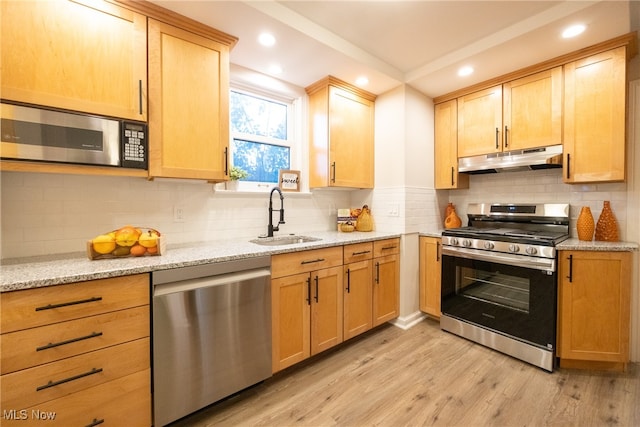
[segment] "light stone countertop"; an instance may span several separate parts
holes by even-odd
[[[322,239],[317,241],[279,246],[264,246],[249,242],[250,238],[214,241],[175,246],[168,245],[166,253],[158,256],[133,257],[113,259],[89,260],[84,252],[46,256],[2,260],[0,267],[0,292],[27,289],[113,277],[205,264],[305,250],[322,248],[399,237],[400,233],[370,232],[341,233],[336,231],[301,233],[300,235]],[[285,234],[276,237],[284,237]]]
[[[629,242],[615,242],[593,241],[582,241],[576,238],[570,238],[556,245],[556,250],[572,250],[595,251],[633,251],[638,250],[639,246],[637,243]]]

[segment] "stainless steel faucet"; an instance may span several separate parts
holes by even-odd
[[[284,217],[284,211],[283,202],[284,198],[282,192],[279,187],[274,187],[271,191],[270,195],[269,206],[269,219],[267,237],[273,237],[273,231],[279,231],[279,224],[285,224]],[[274,228],[273,223],[272,214],[274,209],[273,208],[272,198],[275,191],[279,192],[280,200],[280,207],[279,211],[280,213],[280,217],[277,225]]]

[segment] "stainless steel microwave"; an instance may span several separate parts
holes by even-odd
[[[141,169],[148,169],[148,158],[147,125],[143,123],[47,109],[32,106],[13,104],[1,101],[1,121],[0,132],[1,136],[0,155],[3,159],[54,162],[108,166]]]

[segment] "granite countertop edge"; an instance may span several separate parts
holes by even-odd
[[[0,293],[4,292],[80,282],[184,267],[293,252],[304,250],[318,249],[357,243],[400,237],[401,233],[391,233],[375,231],[345,233],[327,231],[297,234],[321,239],[317,241],[279,246],[264,246],[249,242],[250,238],[243,238],[176,245],[168,245],[166,254],[158,256],[132,257],[113,259],[89,260],[84,252],[2,260],[0,267]]]
[[[639,249],[639,244],[632,242],[616,242],[594,241],[582,241],[576,238],[570,238],[556,245],[556,250],[572,250],[595,251],[613,251],[618,252],[631,251],[635,251]]]

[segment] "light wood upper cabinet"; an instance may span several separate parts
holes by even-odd
[[[4,99],[89,113],[143,121],[147,121],[147,55],[146,16],[107,2],[86,0],[81,2],[63,1],[1,1],[1,58],[2,68],[1,91]]]
[[[219,42],[149,18],[149,178],[160,177],[203,179],[213,181],[225,180],[228,176],[229,105],[229,46]]]
[[[486,89],[458,98],[458,115],[457,119],[458,135],[458,157],[467,157],[498,152],[502,151],[502,86],[498,86]]]
[[[503,120],[504,124],[503,145],[505,151],[533,148],[562,144],[562,102],[563,98],[562,77],[562,67],[555,68],[503,84]]]
[[[559,251],[558,355],[561,360],[561,366],[581,366],[575,362],[607,362],[597,366],[622,369],[629,360],[630,296],[632,256],[631,252]]]
[[[625,180],[626,54],[626,46],[618,48],[567,64],[564,68],[565,103],[564,122],[564,181],[568,183],[620,181]]]
[[[324,187],[374,188],[374,95],[329,76],[329,77],[306,88],[309,98],[309,127],[310,137],[309,180],[311,188]]]
[[[421,236],[419,240],[419,257],[420,310],[432,316],[439,318],[441,315],[441,238]]]
[[[443,103],[435,105],[434,110],[435,118],[434,133],[434,143],[435,151],[434,155],[435,189],[460,189],[469,187],[469,178],[468,174],[458,174],[457,128],[457,100],[454,99]]]
[[[470,94],[458,98],[458,157],[465,157],[562,144],[562,66],[544,71]]]

